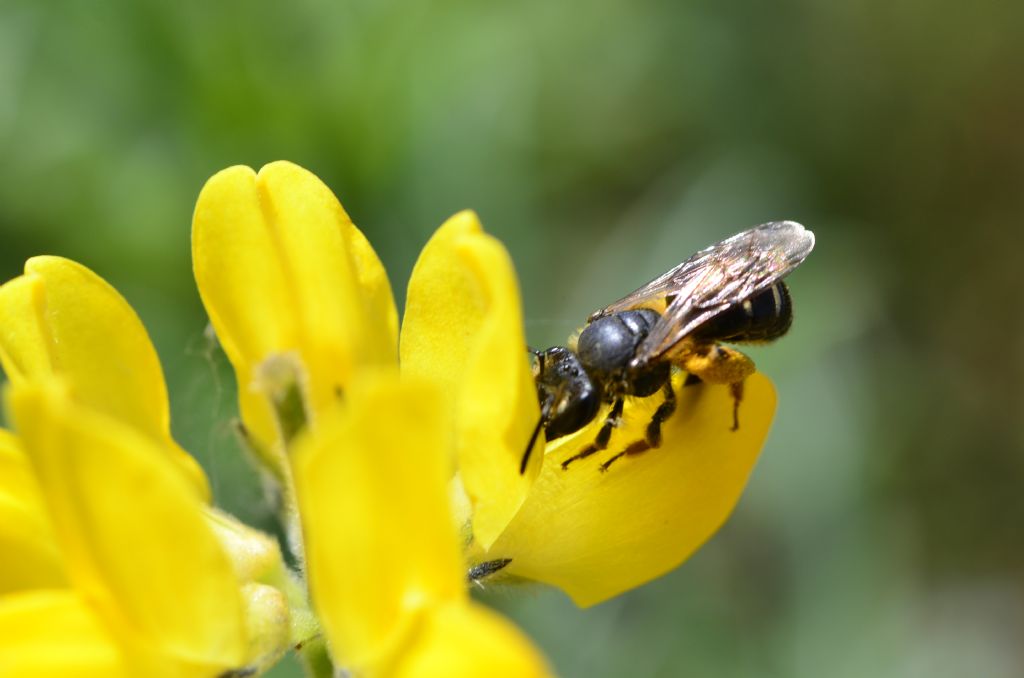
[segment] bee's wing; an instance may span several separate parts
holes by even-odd
[[[698,252],[685,262],[597,314],[601,315],[643,306],[659,299],[668,303],[660,319],[637,349],[633,363],[642,364],[668,353],[678,342],[705,322],[782,278],[803,261],[814,247],[814,234],[795,222],[784,221],[766,223],[738,234]]]
[[[701,272],[700,267],[695,264],[702,253],[694,254],[691,258],[612,304],[594,313],[588,318],[588,323],[600,317],[623,311],[647,307],[654,307],[659,310],[672,301],[668,297],[675,295],[685,295],[684,290],[691,288],[697,281]]]

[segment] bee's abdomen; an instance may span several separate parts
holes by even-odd
[[[691,334],[694,338],[712,341],[737,342],[755,342],[770,341],[784,335],[788,330],[792,322],[792,306],[789,292],[785,284],[779,281],[738,303],[704,323]]]

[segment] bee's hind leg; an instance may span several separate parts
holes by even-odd
[[[739,408],[743,395],[743,381],[756,371],[753,361],[741,352],[731,348],[719,345],[711,345],[692,352],[681,362],[682,368],[688,372],[687,384],[691,383],[689,376],[694,376],[705,383],[714,384],[729,385],[733,401],[733,420],[731,432],[739,429]]]
[[[672,416],[676,409],[677,403],[671,380],[665,382],[663,389],[665,399],[654,413],[647,427],[644,439],[635,441],[600,465],[599,470],[605,472],[616,460],[626,455],[636,455],[651,449],[660,447],[662,440],[661,425]]]
[[[571,463],[580,459],[586,458],[599,451],[607,448],[613,428],[617,425],[622,414],[624,402],[622,396],[615,400],[612,408],[606,418],[604,423],[594,441],[578,453],[564,460],[561,465],[562,469],[566,470]]]
[[[733,424],[731,431],[736,432],[739,428],[739,419],[738,414],[741,401],[743,397],[744,385],[744,381],[741,381],[730,384],[730,392],[733,398]]]

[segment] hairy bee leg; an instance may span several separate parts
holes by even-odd
[[[751,359],[737,350],[718,345],[697,348],[683,358],[680,366],[689,373],[685,385],[691,384],[690,376],[695,376],[705,383],[714,384],[728,384],[734,401],[732,431],[738,430],[739,426],[738,410],[743,394],[743,384],[745,379],[756,371],[755,365]]]
[[[623,456],[639,454],[648,450],[660,447],[662,440],[661,425],[674,414],[677,404],[675,393],[669,380],[663,388],[665,399],[652,416],[645,433],[645,438],[633,442],[624,449],[600,465],[599,470],[605,472],[617,460]]]
[[[730,391],[733,398],[733,424],[731,431],[736,432],[739,428],[739,420],[738,416],[739,408],[743,396],[744,384],[743,380],[732,384],[730,384]]]
[[[569,464],[577,460],[585,458],[601,450],[606,449],[609,442],[612,430],[616,425],[622,414],[624,400],[620,397],[615,400],[612,408],[605,420],[594,441],[578,453],[563,461],[561,465],[563,470],[567,469]]]

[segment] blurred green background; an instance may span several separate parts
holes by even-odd
[[[790,279],[797,316],[790,337],[751,353],[781,392],[776,424],[746,494],[728,525],[686,565],[660,580],[591,610],[577,610],[556,590],[505,591],[487,597],[525,626],[564,676],[1024,676],[1024,306],[1020,299],[1024,201],[1024,4],[1007,2],[617,1],[587,3],[363,2],[50,2],[3,0],[0,10],[0,271],[8,279],[35,253],[63,254],[89,265],[124,293],[148,326],[167,371],[176,437],[209,469],[221,503],[259,525],[270,518],[228,430],[235,404],[231,372],[202,336],[206,321],[189,270],[189,226],[194,199],[206,178],[224,166],[290,159],[314,171],[333,189],[383,258],[400,299],[417,251],[444,217],[471,206],[512,253],[521,278],[529,341],[538,347],[562,342],[590,313],[725,235],[773,218],[797,219],[817,232],[817,251]],[[286,663],[274,676],[294,675]]]

